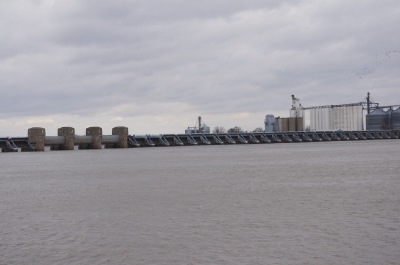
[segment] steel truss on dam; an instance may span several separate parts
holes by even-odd
[[[35,127],[28,130],[28,137],[14,137],[0,138],[0,148],[2,152],[35,151],[45,151],[45,145],[51,150],[99,149],[108,148],[132,148],[143,147],[176,146],[214,145],[247,144],[285,143],[298,142],[344,141],[384,139],[399,139],[400,135],[400,130],[380,130],[358,131],[306,131],[263,133],[265,132],[236,133],[224,133],[220,134],[206,133],[180,134],[140,135],[128,135],[128,127],[116,127],[112,129],[112,135],[103,135],[101,127],[90,127],[86,129],[86,135],[76,135],[73,127],[63,127],[58,130],[58,136],[47,136],[44,128]]]

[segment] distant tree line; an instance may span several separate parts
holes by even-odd
[[[215,126],[212,131],[212,133],[217,134],[230,133],[228,134],[237,133],[243,133],[248,131],[243,131],[241,127],[239,126],[234,126],[234,127],[227,130],[224,127],[220,126]],[[252,132],[264,132],[264,129],[260,127],[256,127]]]
[[[226,129],[224,127],[220,126],[215,126],[212,132],[212,133],[217,134],[226,133]]]

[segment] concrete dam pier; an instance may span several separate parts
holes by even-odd
[[[65,127],[59,128],[57,136],[47,136],[44,128],[36,127],[28,129],[28,137],[22,137],[0,138],[0,147],[3,152],[30,151],[45,151],[45,146],[49,146],[51,150],[75,150],[76,146],[80,149],[91,149],[114,148],[128,148],[128,128],[124,127],[116,127],[112,129],[112,135],[103,135],[102,127],[90,127],[86,129],[86,135],[76,135],[74,127]]]
[[[28,137],[14,137],[0,138],[0,148],[1,152],[35,151],[58,150],[93,149],[114,148],[129,148],[146,147],[169,146],[208,145],[239,144],[255,144],[278,143],[305,142],[336,141],[387,139],[400,139],[400,130],[394,130],[340,131],[308,131],[276,132],[272,133],[260,132],[222,133],[221,134],[207,133],[173,134],[145,135],[129,135],[127,127],[119,126],[121,127],[113,127],[111,135],[103,135],[103,131],[101,127],[87,127],[85,135],[76,135],[74,127],[63,127],[58,129],[57,136],[47,136],[45,128],[35,127],[28,129]]]

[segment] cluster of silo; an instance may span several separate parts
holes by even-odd
[[[185,130],[185,134],[189,134],[200,133],[204,134],[205,133],[210,133],[210,127],[205,125],[202,126],[198,128],[196,127],[189,127]]]
[[[309,110],[310,115],[310,129],[313,131],[323,131],[332,130],[333,126],[333,108],[329,107],[314,107]]]
[[[195,124],[197,125],[193,127],[189,127],[185,130],[185,134],[200,133],[204,134],[205,133],[210,133],[210,127],[205,124],[202,120],[201,116],[199,116],[198,119],[198,124]]]
[[[396,130],[400,130],[400,106],[399,108],[391,112],[391,129]]]
[[[342,130],[362,130],[363,125],[363,121],[362,104],[348,104],[346,105],[339,105],[321,106],[308,108],[310,111],[310,129],[313,131]]]
[[[333,107],[333,129],[336,130],[349,130],[354,131],[363,129],[363,109],[362,105],[347,105],[343,106],[338,106]]]
[[[303,117],[297,117],[283,118],[277,117],[279,118],[273,118],[273,116],[271,115],[267,115],[265,121],[265,132],[278,132],[299,131],[304,131],[304,121]],[[268,116],[272,116],[272,117],[268,117]]]
[[[386,111],[380,108],[376,109],[366,116],[366,129],[369,130],[386,130],[391,129],[396,130],[400,130],[400,108],[399,108],[395,110],[391,110],[391,109]]]

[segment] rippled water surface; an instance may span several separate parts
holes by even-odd
[[[0,264],[231,264],[400,264],[400,140],[318,143],[150,148],[115,150],[59,151],[36,153],[0,153]]]

